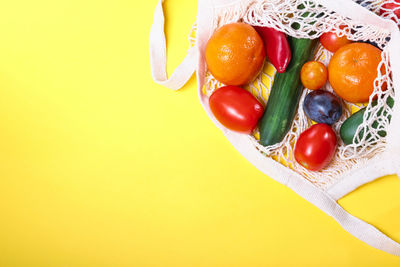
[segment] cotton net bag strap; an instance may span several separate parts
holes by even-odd
[[[189,49],[185,58],[168,79],[166,69],[167,61],[166,42],[164,30],[164,16],[162,4],[164,0],[159,0],[155,10],[152,27],[151,27],[149,43],[150,49],[150,61],[153,80],[159,84],[164,86],[173,90],[177,90],[186,84],[195,71],[197,60],[197,51],[196,46],[193,46]]]
[[[227,138],[238,151],[255,166],[264,173],[292,189],[301,196],[334,218],[344,229],[359,239],[374,247],[400,257],[400,245],[371,225],[353,216],[343,209],[337,202],[337,198],[333,198],[328,192],[320,189],[308,180],[270,158],[264,156],[247,136],[235,133],[227,130],[215,120],[208,106],[208,99],[202,92],[203,86],[207,82],[203,52],[208,39],[221,19],[217,14],[217,10],[235,6],[231,20],[236,21],[244,16],[246,7],[250,3],[263,1],[213,0],[199,0],[199,5],[197,21],[197,30],[196,49],[198,54],[197,69],[198,86],[200,101],[210,118],[222,131]],[[355,20],[364,21],[392,30],[396,29],[397,33],[392,35],[390,46],[391,59],[397,62],[392,67],[394,76],[400,77],[400,69],[397,63],[400,63],[400,56],[398,52],[394,52],[400,45],[400,36],[395,25],[376,16],[348,0],[314,0],[329,9]],[[150,44],[152,69],[155,81],[172,89],[176,89],[183,85],[189,74],[177,69],[170,79],[175,76],[182,76],[178,84],[174,82],[172,87],[166,80],[165,68],[160,68],[159,62],[154,61],[159,55],[153,53],[163,49],[162,60],[166,60],[165,41],[152,41],[152,36],[157,32],[158,37],[163,36],[160,26],[163,22],[158,16],[162,16],[161,0],[156,9]],[[396,81],[396,88],[400,88],[400,81]],[[154,75],[161,70],[161,75]],[[186,59],[190,56],[190,49]],[[163,77],[162,80],[156,77]],[[397,103],[400,99],[395,99]],[[355,188],[351,188],[347,193]],[[399,109],[398,104],[395,108]]]

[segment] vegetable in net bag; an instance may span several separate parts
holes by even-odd
[[[340,206],[337,201],[360,186],[385,175],[400,173],[400,105],[400,94],[394,94],[400,87],[400,4],[398,0],[334,0],[199,0],[199,4],[197,20],[189,37],[190,43],[188,54],[168,80],[166,73],[166,57],[162,0],[156,7],[153,24],[150,35],[150,56],[153,78],[158,83],[175,90],[183,86],[196,70],[199,99],[209,117],[238,151],[257,168],[277,181],[289,187],[301,196],[334,218],[343,228],[356,237],[374,247],[400,257],[400,245],[371,225],[351,215]],[[290,126],[282,141],[272,145],[263,146],[260,142],[258,132],[248,135],[230,131],[218,122],[211,111],[208,102],[210,95],[223,84],[217,81],[208,70],[205,61],[205,48],[209,39],[217,28],[232,22],[242,22],[255,26],[268,26],[295,38],[318,39],[323,33],[334,32],[339,36],[345,36],[350,40],[360,42],[369,42],[382,49],[382,59],[378,67],[378,75],[374,82],[374,90],[367,105],[359,105],[343,101],[343,114],[333,127],[337,134],[345,120],[351,116],[352,108],[362,109],[356,116],[360,123],[353,138],[345,142],[339,137],[337,151],[329,166],[320,171],[311,171],[296,162],[294,155],[294,144],[302,132],[311,126],[312,122],[304,113],[303,108],[298,108]],[[255,81],[246,87],[260,102],[267,103],[276,71],[268,61]],[[319,44],[312,57],[327,65],[333,54]],[[302,106],[306,96],[311,91],[305,88],[301,94],[298,106]],[[334,92],[331,86],[328,82],[322,89],[330,92]]]

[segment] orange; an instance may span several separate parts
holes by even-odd
[[[263,40],[261,38],[253,27],[244,23],[231,23],[221,27],[212,35],[207,44],[205,52],[205,57],[208,69],[217,80],[227,85],[233,85],[238,86],[246,84],[252,81],[260,72],[265,59],[265,53]]]
[[[374,89],[374,81],[377,77],[378,73],[378,66],[382,59],[380,50],[372,45],[364,43],[353,43],[341,47],[332,57],[328,67],[329,81],[335,92],[335,93],[348,102],[357,103],[367,102]],[[384,84],[382,90],[386,90],[386,84]]]

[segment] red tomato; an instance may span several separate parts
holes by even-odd
[[[324,64],[318,61],[310,61],[306,63],[302,66],[301,73],[301,80],[303,85],[307,88],[312,90],[316,90],[321,88],[326,82],[328,78],[328,71]]]
[[[299,137],[296,143],[294,153],[295,158],[297,162],[306,168],[312,171],[318,171],[322,169],[328,165],[332,159],[336,150],[337,142],[336,134],[329,125],[321,123],[312,126],[303,132]]]
[[[259,120],[262,116],[264,112],[264,109],[261,103],[249,92],[237,86],[224,86],[213,92],[209,99],[209,105],[212,112],[217,120],[228,129],[239,132],[249,134],[255,129]]]
[[[390,16],[395,22],[399,23],[400,19],[400,0],[394,0],[395,3],[387,3],[386,1],[385,5],[384,3],[380,10],[380,15],[384,15],[385,17]],[[396,21],[395,16],[394,18],[393,14],[397,17],[398,21]],[[399,26],[400,28],[400,25]]]
[[[337,33],[329,32],[321,35],[320,40],[320,41],[324,48],[325,48],[331,52],[335,52],[341,47],[352,42],[353,41],[348,40],[346,36],[338,37],[339,36],[335,34]]]

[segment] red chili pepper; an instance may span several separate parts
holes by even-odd
[[[279,31],[272,28],[259,26],[255,26],[256,31],[257,31],[264,41],[265,51],[266,49],[266,54],[268,59],[277,70],[280,73],[284,73],[291,59],[291,52],[290,47],[285,34]]]

